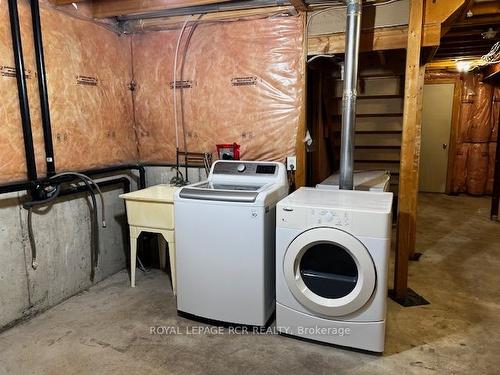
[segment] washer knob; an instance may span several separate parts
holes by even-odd
[[[331,212],[326,212],[324,216],[325,221],[330,222],[333,220],[333,216]]]
[[[245,171],[246,170],[246,166],[243,164],[239,164],[237,167],[237,171],[241,173]]]

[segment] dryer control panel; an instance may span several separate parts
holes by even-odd
[[[329,226],[347,230],[352,226],[352,213],[347,211],[315,208],[281,206],[278,208],[277,215],[277,225],[282,227],[295,228],[318,226]]]
[[[351,214],[346,211],[342,211],[326,209],[318,209],[312,208],[310,212],[308,224],[323,225],[331,226],[348,229],[351,225]]]

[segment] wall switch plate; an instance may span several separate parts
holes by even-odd
[[[287,170],[296,170],[296,156],[287,156],[286,163]]]

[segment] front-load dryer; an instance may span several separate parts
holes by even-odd
[[[337,345],[377,352],[384,351],[388,261],[391,239],[391,217],[392,193],[301,188],[279,202],[277,208],[276,257],[276,325],[279,332],[290,335]]]

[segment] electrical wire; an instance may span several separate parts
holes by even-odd
[[[321,55],[315,55],[307,60],[307,63],[309,63],[317,59],[322,57],[327,58],[335,58],[335,55],[331,54],[332,55],[323,54],[319,54]]]
[[[185,29],[192,15],[188,15],[183,24],[178,37],[174,57],[173,81],[173,103],[174,119],[175,135],[176,145],[176,149],[179,150],[179,137],[178,133],[177,114],[177,100],[176,96],[177,78],[177,66],[178,54],[182,37]]]
[[[184,70],[186,58],[187,53],[191,39],[197,27],[199,22],[203,16],[203,14],[200,14],[197,19],[193,21],[193,24],[186,39],[183,53],[182,58],[180,77],[182,83],[184,79]],[[180,104],[181,118],[181,126],[183,134],[184,151],[188,154],[187,139],[187,135],[184,118],[184,90],[181,90],[181,100]]]

